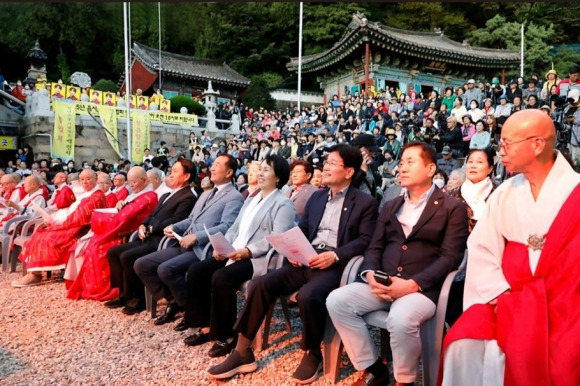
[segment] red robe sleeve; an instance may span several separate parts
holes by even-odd
[[[109,193],[111,194],[106,195],[106,199],[107,205],[108,208],[112,208],[116,206],[117,202],[119,201],[117,197],[114,193]]]
[[[125,186],[113,194],[117,197],[118,202],[119,201],[125,200],[128,197],[129,193],[129,192],[126,186]]]
[[[59,209],[68,208],[76,199],[76,198],[71,188],[67,185],[64,185],[59,191],[55,192],[55,196],[54,205]]]

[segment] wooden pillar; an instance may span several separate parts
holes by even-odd
[[[502,68],[501,75],[501,84],[504,85],[505,85],[505,68]]]
[[[370,56],[370,43],[366,41],[365,48],[365,95],[368,91],[369,87],[369,76]]]

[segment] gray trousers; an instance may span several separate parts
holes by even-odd
[[[371,339],[366,322],[363,317],[367,313],[378,310],[384,310],[388,311],[386,327],[390,334],[390,343],[393,356],[393,363],[394,377],[397,382],[408,383],[414,382],[417,376],[419,360],[421,353],[421,342],[419,332],[420,324],[434,316],[436,308],[435,304],[425,296],[419,293],[408,294],[390,303],[376,297],[367,283],[355,282],[337,289],[330,293],[326,301],[326,305],[331,319],[343,342],[346,351],[354,367],[358,370],[366,369],[378,360],[379,356],[374,343]]]

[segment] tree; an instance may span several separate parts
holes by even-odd
[[[243,97],[243,102],[246,106],[251,107],[255,109],[262,107],[269,110],[274,109],[276,105],[276,101],[272,97],[269,90],[267,82],[264,76],[258,75],[251,77],[251,82],[246,93]]]
[[[519,51],[521,42],[521,25],[516,22],[507,22],[505,18],[499,14],[487,21],[486,27],[472,31],[470,41],[473,46]],[[525,25],[524,44],[524,68],[526,73],[539,72],[545,70],[550,64],[549,52],[552,47],[547,42],[551,41],[554,35],[554,31],[552,27],[539,26],[532,22]]]
[[[100,79],[92,85],[92,89],[98,90],[99,91],[110,92],[114,92],[118,91],[118,88],[115,82],[111,80],[105,79]]]

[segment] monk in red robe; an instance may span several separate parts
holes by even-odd
[[[116,196],[111,189],[113,183],[109,175],[109,174],[102,172],[98,172],[97,182],[100,190],[104,193],[106,198],[107,204],[107,208],[114,208],[119,200]]]
[[[13,212],[15,212],[15,210],[9,207],[4,204],[5,201],[19,202],[21,198],[20,193],[20,189],[16,189],[18,181],[13,174],[4,174],[0,179],[0,184],[2,188],[2,198],[0,206],[0,219]]]
[[[556,132],[551,118],[537,110],[528,109],[518,112],[509,117],[504,124],[499,145],[502,162],[509,173],[520,173],[501,184],[488,199],[486,211],[475,227],[468,241],[468,256],[464,300],[464,312],[445,336],[441,383],[448,386],[459,385],[546,385],[555,386],[580,385],[580,285],[580,217],[577,212],[580,205],[580,177],[558,150],[554,151]]]
[[[118,288],[111,288],[110,281],[110,268],[106,254],[109,248],[120,244],[125,236],[138,229],[139,226],[154,209],[158,201],[157,195],[148,181],[145,169],[136,165],[128,171],[128,182],[133,192],[127,199],[117,204],[117,209],[95,212],[91,221],[91,236],[87,238],[85,243],[79,243],[69,262],[65,276],[67,287],[67,297],[71,299],[81,299],[108,300],[118,296]]]
[[[63,269],[68,259],[70,248],[74,246],[79,238],[88,231],[92,212],[97,208],[104,208],[106,204],[104,195],[96,186],[96,173],[89,169],[84,169],[80,175],[80,182],[83,187],[84,191],[70,207],[60,210],[51,215],[51,220],[37,230],[24,244],[19,259],[26,264],[28,274],[11,283],[16,287],[26,287],[40,284],[42,279],[41,272],[46,271]]]
[[[53,182],[56,188],[51,197],[47,203],[47,211],[51,212],[55,211],[59,209],[68,208],[76,199],[74,193],[71,188],[67,184],[67,175],[63,172],[59,172],[54,175]]]
[[[123,173],[118,173],[114,176],[113,181],[114,188],[113,193],[117,198],[118,202],[119,201],[125,200],[130,193],[126,183],[128,177]]]

